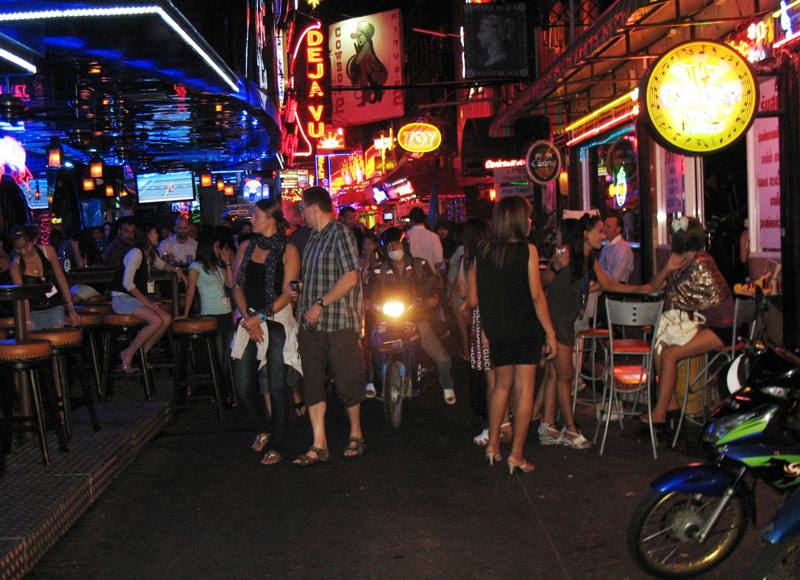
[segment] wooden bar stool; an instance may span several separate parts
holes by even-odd
[[[23,342],[5,339],[0,341],[0,365],[8,367],[13,371],[16,385],[22,384],[22,378],[27,372],[28,378],[27,383],[31,391],[34,415],[42,459],[44,465],[50,465],[48,447],[46,437],[46,424],[39,373],[39,369],[44,366],[51,360],[52,348],[50,342],[43,340],[34,340],[30,339]],[[57,411],[58,404],[54,386],[51,380],[48,384],[48,396],[50,404],[50,409],[59,443],[59,449],[63,452],[68,451],[66,436]],[[31,422],[31,417],[20,417],[22,431],[27,431],[31,429],[26,423]],[[13,423],[13,419],[8,414],[5,423]],[[5,385],[5,388],[15,388],[10,385]],[[6,408],[6,414],[10,409]]]
[[[80,326],[83,330],[85,340],[88,344],[88,348],[92,364],[97,392],[98,399],[103,401],[104,395],[104,386],[102,382],[102,371],[100,355],[97,348],[97,334],[102,332],[103,324],[103,315],[83,312],[79,312]]]
[[[178,401],[179,385],[189,381],[191,377],[196,375],[188,375],[185,370],[187,353],[187,348],[192,342],[199,341],[205,342],[209,362],[218,418],[222,419],[222,412],[221,395],[215,342],[215,338],[218,327],[216,319],[212,317],[200,317],[177,320],[172,322],[171,329],[176,345],[175,368],[175,400]]]
[[[109,370],[112,347],[112,338],[116,338],[121,334],[125,336],[129,345],[132,341],[133,336],[144,325],[144,321],[133,315],[119,314],[114,313],[103,315],[103,361],[102,382],[106,393],[112,393],[114,389],[108,389],[110,375]],[[147,357],[142,346],[139,350],[140,369],[142,374],[145,397],[147,401],[151,400],[154,387],[147,365]]]
[[[80,314],[86,313],[87,314],[100,314],[98,315],[112,314],[114,313],[113,309],[110,303],[104,303],[100,303],[81,305],[76,306],[76,311]]]
[[[80,382],[91,423],[94,431],[99,431],[100,427],[95,408],[92,392],[83,358],[83,336],[81,328],[67,327],[30,332],[30,339],[46,340],[51,344],[52,350],[53,374],[56,391],[61,397],[67,440],[71,442],[73,429],[72,428],[70,383],[67,365],[67,357],[72,356],[77,364]]]

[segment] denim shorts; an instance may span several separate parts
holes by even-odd
[[[63,328],[65,324],[65,313],[63,305],[59,305],[48,309],[40,310],[30,310],[30,317],[32,325],[32,330],[45,330],[59,328]]]
[[[137,310],[144,307],[144,304],[140,301],[132,296],[127,294],[112,294],[112,307],[115,313],[128,315],[132,314]]]

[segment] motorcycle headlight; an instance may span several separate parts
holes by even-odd
[[[726,374],[726,385],[730,394],[734,394],[743,388],[743,377],[741,372],[740,372],[744,358],[744,355],[740,355],[734,359],[734,360],[730,365]]]
[[[387,302],[383,304],[382,309],[383,314],[393,318],[400,318],[405,311],[405,305],[401,302]]]
[[[768,406],[770,407],[757,409],[744,413],[731,415],[712,421],[703,436],[703,441],[711,443],[717,443],[731,433],[737,428],[752,420],[752,424],[749,428],[742,431],[741,437],[762,432],[774,415],[777,410],[777,406]]]
[[[769,396],[780,399],[784,400],[788,400],[790,394],[790,390],[786,387],[774,386],[769,386],[765,387],[761,387],[759,390],[763,393]]]

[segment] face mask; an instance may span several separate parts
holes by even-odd
[[[387,253],[390,259],[394,261],[400,261],[404,256],[404,250],[400,249],[402,250],[398,250],[388,251]]]

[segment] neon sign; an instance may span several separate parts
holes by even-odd
[[[489,159],[484,162],[484,168],[488,170],[503,168],[507,168],[520,167],[525,165],[525,161],[521,159],[508,160],[500,159],[497,160]]]
[[[26,165],[26,152],[22,144],[12,137],[7,136],[0,139],[0,178],[7,173],[12,177],[17,184],[27,187],[28,183],[33,177]]]
[[[706,154],[721,150],[742,138],[754,119],[758,101],[758,87],[754,74],[745,58],[731,47],[714,41],[700,40],[678,45],[663,55],[651,68],[644,81],[644,103],[647,118],[656,139],[664,146],[681,153]]]
[[[609,197],[613,197],[617,206],[621,208],[626,204],[628,191],[627,184],[627,177],[624,166],[621,166],[614,177],[614,181],[609,186]]]
[[[339,150],[345,148],[345,140],[344,131],[342,128],[338,128],[335,132],[328,132],[323,139],[319,140],[317,144],[318,148],[332,150]]]
[[[325,135],[325,123],[323,116],[325,109],[325,104],[323,100],[325,94],[321,87],[320,83],[324,76],[326,71],[323,55],[323,47],[324,35],[319,29],[309,30],[306,41],[306,55],[307,71],[306,76],[309,82],[307,108],[310,118],[306,123],[308,137],[315,139],[322,139]]]
[[[726,44],[733,48],[752,63],[760,62],[768,58],[772,55],[772,45],[774,41],[774,28],[772,22],[772,17],[768,17],[762,20],[750,23],[743,33],[733,36],[728,37]]]
[[[776,19],[775,34],[775,42],[772,48],[778,48],[796,39],[800,34],[800,10],[796,9],[800,3],[796,0],[787,5],[786,0],[781,0],[779,9],[771,15]]]
[[[442,138],[439,130],[435,125],[419,122],[407,124],[401,127],[397,135],[397,143],[405,150],[414,153],[427,153],[435,150],[440,146]]]

